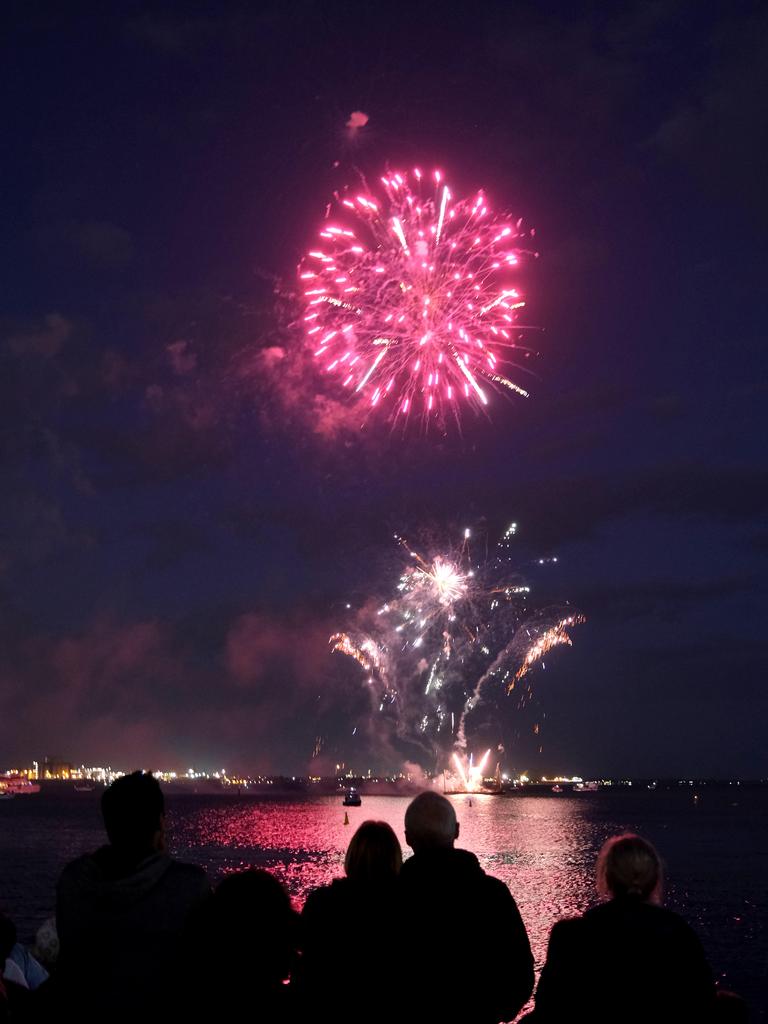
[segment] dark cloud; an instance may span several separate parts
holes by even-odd
[[[109,270],[119,270],[129,266],[134,256],[134,243],[131,233],[119,225],[107,221],[88,220],[46,223],[33,229],[32,236],[33,243],[45,259],[58,263],[70,263],[73,259],[83,261],[87,267]]]
[[[198,53],[206,44],[226,23],[214,15],[180,15],[169,12],[155,12],[143,14],[129,22],[127,26],[128,32],[136,39],[163,53],[178,56]]]
[[[73,444],[63,439],[52,430],[48,428],[42,427],[41,432],[42,439],[46,447],[53,473],[56,477],[64,479],[70,483],[75,491],[83,495],[95,496],[95,488],[83,465],[83,453]]]
[[[209,551],[213,545],[208,530],[187,520],[174,520],[172,521],[156,521],[136,528],[136,533],[150,541],[150,548],[146,556],[145,565],[149,570],[166,570],[174,567],[186,559]]]
[[[75,241],[83,255],[95,263],[106,267],[115,268],[127,265],[133,257],[134,251],[131,234],[125,229],[109,222],[86,222],[78,226],[75,236]]]
[[[204,477],[221,470],[230,464],[232,458],[231,439],[219,428],[216,409],[203,401],[197,406],[185,401],[172,400],[165,402],[165,394],[155,385],[147,396],[148,404],[158,406],[163,403],[162,414],[156,414],[128,429],[114,428],[89,441],[89,447],[96,457],[93,478],[100,489],[158,484],[177,480]]]
[[[214,47],[227,51],[240,50],[250,42],[258,42],[276,18],[270,7],[276,12],[276,5],[264,4],[257,9],[245,6],[206,12],[176,11],[170,9],[147,11],[129,20],[126,24],[126,32],[130,37],[167,57],[194,59]],[[299,7],[311,8],[311,4],[300,4]]]
[[[238,686],[249,688],[258,687],[271,677],[275,685],[274,696],[278,698],[282,689],[281,677],[287,673],[299,690],[307,687],[311,690],[315,688],[317,675],[327,676],[327,669],[322,662],[328,662],[328,626],[319,616],[315,621],[297,620],[278,621],[272,613],[249,612],[238,617],[230,626],[225,641],[225,663],[228,671]]]
[[[69,745],[71,757],[157,758],[297,769],[317,746],[323,763],[390,757],[370,721],[356,666],[327,654],[326,635],[338,628],[344,603],[387,591],[401,564],[391,534],[450,536],[468,524],[490,536],[517,519],[522,563],[538,592],[583,607],[590,620],[536,678],[554,757],[599,772],[737,763],[742,735],[754,764],[763,764],[757,741],[763,652],[753,641],[762,611],[765,401],[764,286],[766,13],[749,1],[708,7],[685,1],[578,7],[529,1],[450,9],[429,1],[388,13],[308,0],[299,4],[137,5],[84,18],[79,8],[48,4],[15,12],[0,46],[6,92],[22,98],[8,112],[2,173],[9,214],[0,244],[4,288],[0,318],[0,637],[0,746],[24,757]],[[466,414],[459,432],[388,429],[321,375],[295,327],[294,269],[332,191],[360,171],[373,174],[387,164],[439,164],[462,191],[484,185],[495,202],[534,226],[541,256],[525,270],[530,316],[530,401],[495,401],[489,418]],[[537,763],[527,721],[511,706],[496,717],[517,757]],[[371,116],[353,151],[342,126],[356,107]],[[535,558],[554,553],[563,559],[539,572]]]
[[[13,493],[3,495],[0,499],[0,538],[0,565],[4,571],[11,566],[43,561],[64,545],[73,543],[75,539],[65,520],[59,505],[48,497],[32,491],[23,492],[17,490]]]
[[[60,749],[63,737],[76,736],[80,755],[100,763],[110,758],[122,763],[166,763],[171,751],[186,761],[201,754],[212,763],[288,771],[298,758],[309,764],[317,723],[324,713],[332,664],[327,651],[327,634],[319,622],[309,629],[297,619],[287,620],[263,612],[248,612],[226,620],[216,635],[219,657],[200,662],[189,622],[168,623],[150,619],[122,622],[101,615],[80,631],[57,636],[38,632],[29,624],[13,633],[0,674],[0,744],[9,756],[25,756],[19,736],[33,733],[40,754]],[[343,695],[338,689],[331,689],[334,699]]]
[[[191,349],[189,342],[183,339],[181,339],[166,345],[166,349],[171,367],[174,373],[178,376],[184,376],[194,372],[197,366],[197,356]]]
[[[612,586],[597,586],[586,583],[578,586],[578,601],[580,609],[599,622],[617,620],[623,623],[635,618],[656,617],[668,622],[671,615],[683,617],[691,605],[708,604],[721,607],[725,599],[747,595],[755,592],[761,587],[761,580],[755,575],[739,575],[690,582],[671,579],[661,579],[636,583],[621,582]]]
[[[34,356],[48,358],[56,356],[72,333],[73,323],[59,313],[50,313],[44,319],[44,327],[11,334],[6,338],[6,343],[10,351],[17,356]]]
[[[647,514],[682,521],[712,521],[724,524],[758,522],[762,514],[763,496],[768,488],[768,472],[761,467],[743,468],[680,464],[638,471],[630,475],[616,471],[609,476],[540,480],[537,485],[515,495],[512,504],[516,516],[526,524],[526,532],[537,542],[545,546],[561,544],[596,537],[601,527],[615,520]]]
[[[764,220],[768,215],[764,183],[768,168],[768,117],[763,99],[768,89],[768,16],[764,9],[754,9],[740,18],[724,20],[705,42],[699,72],[693,76],[682,96],[678,96],[651,140],[660,154],[684,167],[690,178],[713,194],[728,189],[735,205]]]

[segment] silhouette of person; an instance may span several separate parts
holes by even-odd
[[[301,916],[301,965],[295,980],[306,1010],[338,1022],[354,1021],[391,1022],[401,1018],[399,999],[399,959],[393,962],[393,956],[404,940],[399,913],[397,881],[402,861],[400,844],[392,828],[384,822],[366,821],[358,828],[349,845],[344,862],[345,876],[309,894]]]
[[[193,916],[190,926],[186,968],[185,1009],[177,1017],[189,1021],[235,1020],[242,1016],[243,1008],[248,1007],[257,1021],[284,1023],[292,1018],[292,993],[286,982],[295,966],[297,957],[298,919],[287,892],[278,880],[266,870],[249,869],[227,875],[216,888],[211,899],[205,902]]]
[[[429,790],[414,798],[405,813],[405,837],[415,854],[405,862],[399,877],[405,924],[404,940],[410,952],[409,963],[410,1017],[422,1021],[456,1021],[489,1024],[510,1020],[520,1011],[534,988],[533,960],[528,935],[514,899],[504,883],[484,872],[474,854],[454,847],[460,831],[453,804],[443,796]],[[457,952],[470,946],[476,951],[468,970],[461,969],[463,960]]]
[[[101,807],[109,844],[66,865],[58,881],[56,917],[60,946],[56,983],[60,999],[82,1019],[101,1017],[116,1019],[154,1016],[173,984],[182,934],[190,912],[211,893],[205,872],[199,867],[177,861],[166,853],[164,798],[158,781],[150,774],[137,771],[115,780],[102,796]]]
[[[587,1019],[596,1024],[620,1021],[624,1024],[709,1021],[715,1009],[715,991],[712,975],[697,935],[680,916],[661,906],[663,875],[658,853],[650,843],[633,833],[610,838],[603,846],[597,862],[597,888],[607,902],[587,911],[581,918],[558,921],[551,931],[547,955],[536,992],[535,1011],[527,1018],[536,1024]]]

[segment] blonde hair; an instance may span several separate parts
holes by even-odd
[[[653,845],[636,834],[628,833],[608,839],[604,844],[598,857],[596,869],[598,893],[605,898],[620,896],[635,896],[647,901],[661,902],[663,875],[661,860]]]
[[[396,835],[387,822],[367,820],[359,827],[352,838],[346,853],[344,866],[347,877],[356,881],[369,882],[381,882],[395,879],[399,873],[402,863],[402,851]]]

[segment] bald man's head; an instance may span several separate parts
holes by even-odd
[[[416,854],[422,850],[441,848],[451,848],[459,835],[459,827],[453,806],[450,801],[438,793],[427,791],[416,797],[407,808],[405,815],[405,831],[406,841]]]

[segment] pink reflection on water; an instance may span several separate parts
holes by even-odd
[[[515,897],[529,933],[538,968],[544,960],[550,928],[558,918],[581,913],[594,900],[594,853],[603,836],[589,819],[582,800],[537,798],[516,799],[474,794],[453,797],[461,830],[458,846],[473,851],[486,871],[504,881]],[[310,890],[343,874],[343,855],[356,828],[366,819],[384,820],[392,826],[408,856],[402,823],[410,797],[366,796],[360,808],[343,808],[338,797],[291,801],[237,802],[205,807],[176,823],[177,838],[193,859],[206,864],[212,876],[251,865],[269,868],[285,883],[299,908]]]

